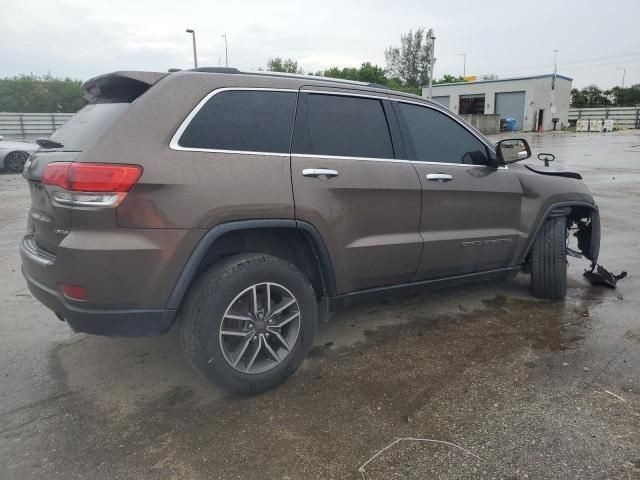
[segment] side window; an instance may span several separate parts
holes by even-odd
[[[293,92],[249,90],[229,90],[214,94],[197,113],[184,131],[178,143],[182,147],[221,150],[247,151],[277,153],[289,153],[296,103],[297,93]]]
[[[405,124],[404,130],[408,132],[410,139],[406,140],[409,158],[413,160],[446,163],[456,163],[482,165],[488,164],[488,155],[486,146],[471,133],[457,122],[435,109],[400,102],[398,105]]]
[[[326,94],[302,93],[300,98],[293,143],[293,153],[338,156],[378,158],[395,158],[386,117],[381,101],[377,99]]]

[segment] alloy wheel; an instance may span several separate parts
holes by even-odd
[[[219,330],[219,342],[224,357],[230,366],[240,372],[250,374],[265,373],[282,363],[292,350],[299,336],[301,323],[300,307],[296,298],[285,286],[271,282],[256,283],[247,288],[234,298],[225,311]]]

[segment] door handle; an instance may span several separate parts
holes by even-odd
[[[435,174],[428,174],[426,175],[426,179],[430,181],[447,182],[453,180],[453,176],[448,174],[444,174],[439,173]]]
[[[338,176],[339,172],[337,170],[320,168],[311,168],[307,169],[303,169],[302,174],[307,177],[326,177],[328,178]]]

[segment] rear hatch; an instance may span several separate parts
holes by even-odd
[[[58,246],[72,228],[72,209],[54,202],[51,195],[61,187],[53,185],[43,185],[42,176],[49,164],[55,162],[74,162],[85,151],[89,150],[126,112],[132,102],[167,74],[154,72],[116,72],[97,77],[86,82],[82,87],[84,99],[90,102],[68,121],[48,139],[39,139],[40,148],[32,155],[25,166],[23,174],[28,182],[32,202],[28,220],[28,233],[39,249],[55,255]]]

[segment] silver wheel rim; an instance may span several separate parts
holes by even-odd
[[[22,170],[27,159],[29,155],[24,152],[11,152],[5,157],[5,162],[9,170],[14,171],[20,171]]]
[[[242,373],[251,374],[263,373],[274,368],[287,358],[296,343],[300,332],[301,316],[299,305],[294,295],[284,286],[271,282],[262,282],[248,287],[233,299],[225,311],[219,328],[219,342],[224,358],[232,368]]]

